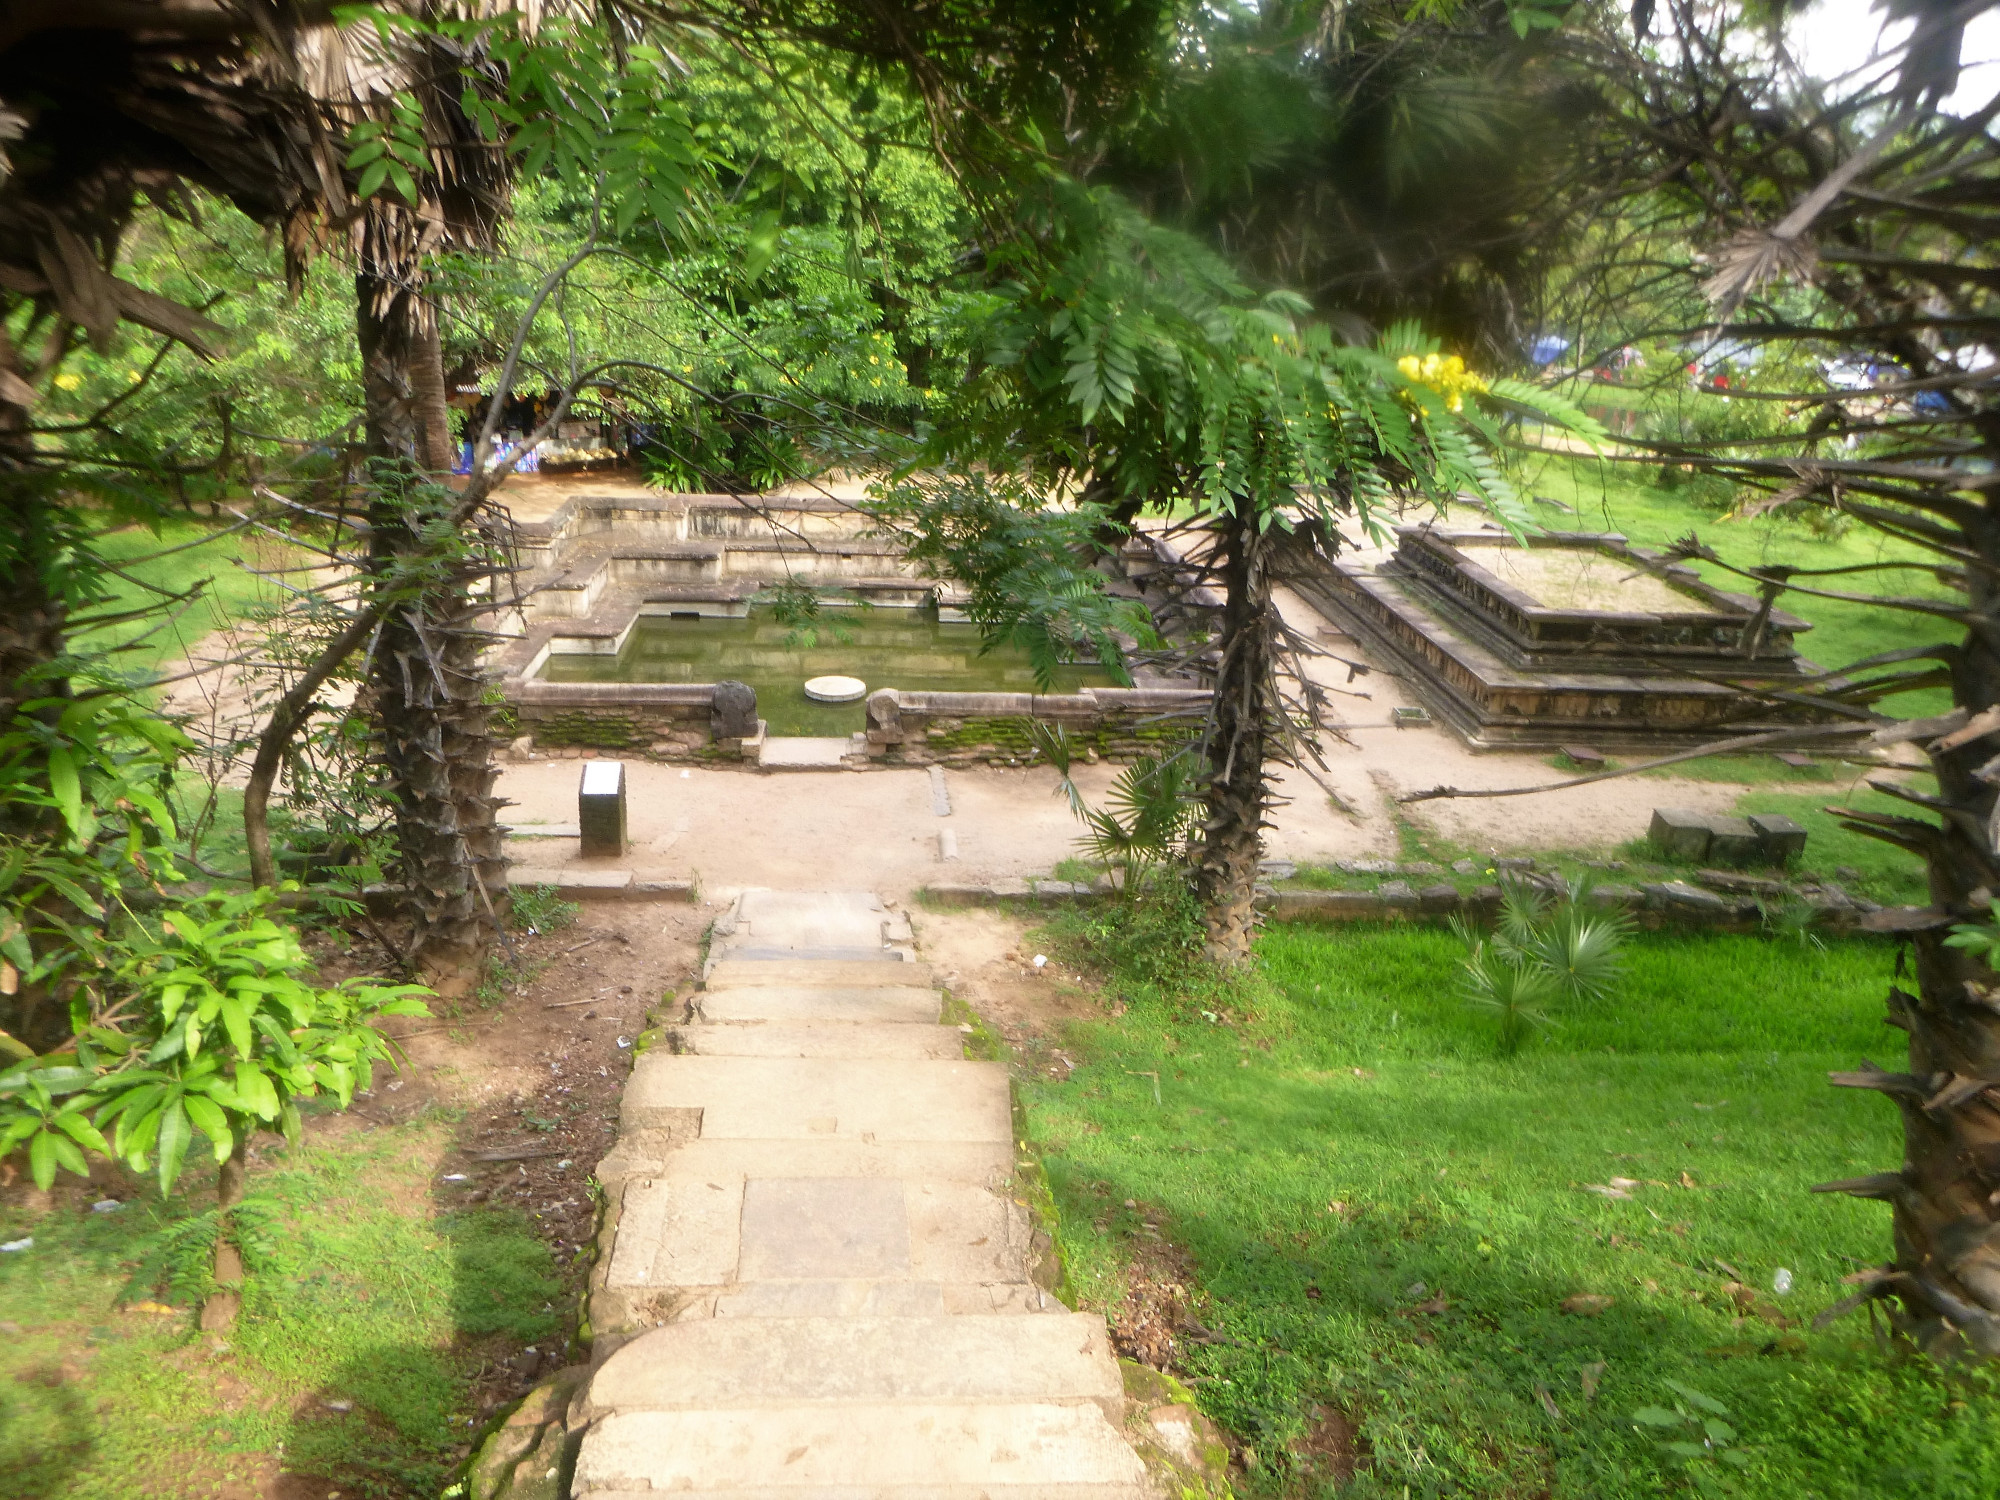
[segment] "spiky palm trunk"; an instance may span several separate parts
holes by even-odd
[[[1892,1206],[1894,1261],[1857,1295],[1891,1294],[1901,1306],[1903,1327],[1924,1347],[1943,1354],[1965,1343],[1986,1356],[2000,1355],[2000,980],[1988,964],[1964,949],[1945,946],[1952,921],[1991,921],[1989,902],[2000,890],[1995,821],[2000,790],[1990,778],[2000,736],[1981,735],[1954,746],[1936,741],[1930,757],[1938,779],[1937,797],[1901,793],[1940,814],[1939,821],[1850,812],[1850,826],[1904,846],[1925,859],[1932,907],[1913,918],[1914,992],[1892,985],[1886,1021],[1909,1035],[1907,1072],[1890,1073],[1868,1062],[1857,1072],[1832,1075],[1836,1084],[1880,1090],[1898,1105],[1904,1126],[1905,1158],[1901,1169],[1820,1187],[1884,1201]],[[1967,570],[1972,625],[1952,664],[1954,701],[1975,714],[2000,703],[2000,625],[1991,624],[2000,605],[2000,521],[1989,504],[1966,527],[1966,543],[1986,564]]]
[[[1204,817],[1195,849],[1196,886],[1207,928],[1207,954],[1212,960],[1232,965],[1248,961],[1255,924],[1254,891],[1270,797],[1265,766],[1281,721],[1273,671],[1275,650],[1268,540],[1257,530],[1252,502],[1244,498],[1218,530],[1218,580],[1226,595],[1214,684],[1214,704],[1208,730]]]
[[[469,986],[495,923],[505,864],[493,790],[497,775],[480,653],[486,641],[470,585],[489,570],[476,541],[438,534],[434,524],[450,507],[449,493],[431,480],[449,455],[436,324],[416,291],[365,273],[357,278],[357,312],[370,454],[382,465],[371,514],[370,561],[377,588],[396,591],[370,656],[369,684],[381,758],[396,805],[398,870],[412,932],[411,957],[438,984],[454,991]]]

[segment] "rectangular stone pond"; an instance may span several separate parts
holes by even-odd
[[[737,679],[756,690],[758,714],[772,736],[828,736],[853,734],[865,728],[865,703],[823,704],[806,699],[801,685],[811,677],[836,674],[861,678],[871,691],[885,686],[914,692],[1038,692],[1027,654],[1008,647],[982,653],[979,632],[970,624],[940,622],[930,609],[838,609],[812,629],[813,638],[754,606],[746,617],[639,616],[615,653],[552,651],[536,677],[548,683],[618,683],[705,684]],[[1051,689],[1058,694],[1113,682],[1109,674],[1096,666],[1062,666]]]

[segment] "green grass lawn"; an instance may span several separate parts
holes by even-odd
[[[108,575],[111,600],[86,611],[93,617],[163,602],[163,594],[182,594],[200,583],[205,587],[190,601],[169,606],[147,619],[113,623],[81,634],[77,649],[110,650],[112,663],[126,672],[144,672],[176,661],[204,636],[252,614],[259,607],[274,604],[283,591],[247,570],[245,563],[264,568],[283,565],[279,544],[246,541],[246,533],[224,531],[223,524],[191,519],[164,520],[157,531],[138,524],[106,532],[95,538],[95,549],[128,576]]]
[[[307,1493],[273,1487],[276,1454],[288,1472],[329,1480],[315,1491],[385,1499],[434,1496],[469,1436],[471,1376],[488,1359],[562,1333],[566,1296],[547,1249],[511,1211],[434,1209],[430,1178],[450,1130],[436,1118],[289,1153],[275,1143],[263,1154],[276,1165],[252,1174],[252,1196],[274,1209],[265,1266],[248,1280],[244,1316],[225,1344],[194,1331],[191,1305],[170,1313],[131,1310],[129,1304],[159,1297],[190,1305],[187,1289],[131,1282],[164,1232],[209,1205],[213,1173],[197,1174],[165,1204],[150,1192],[103,1216],[75,1203],[36,1218],[0,1211],[0,1242],[32,1235],[33,1248],[0,1259],[0,1500],[107,1500],[228,1493]]]
[[[1068,1037],[1073,1074],[1026,1076],[1019,1087],[1060,1208],[1060,1241],[1085,1299],[1115,1308],[1128,1264],[1154,1253],[1146,1221],[1190,1256],[1194,1315],[1227,1342],[1185,1345],[1184,1362],[1204,1408],[1258,1456],[1242,1486],[1253,1493],[1332,1493],[1305,1459],[1316,1419],[1334,1409],[1356,1422],[1369,1462],[1346,1495],[1619,1498],[1704,1492],[1781,1499],[2000,1494],[2000,1402],[1991,1376],[1950,1373],[1878,1350],[1863,1314],[1815,1334],[1809,1320],[1844,1295],[1843,1275],[1888,1257],[1889,1218],[1881,1206],[1807,1192],[1811,1183],[1878,1170],[1901,1155],[1894,1112],[1873,1096],[1828,1087],[1827,1069],[1898,1057],[1902,1038],[1879,1023],[1894,950],[1857,940],[1812,948],[1739,937],[1635,937],[1630,980],[1617,1002],[1560,1016],[1560,1029],[1509,1061],[1496,1056],[1491,1022],[1454,998],[1456,941],[1438,929],[1269,929],[1258,946],[1269,994],[1238,1024],[1136,997],[1120,1020],[1077,1027]],[[1631,1417],[1641,1407],[1690,1406],[1671,1381],[1725,1406],[1747,1468],[1670,1457]],[[1588,1191],[1616,1176],[1636,1180],[1628,1200]],[[1596,1315],[1562,1310],[1577,1295],[1613,1299]],[[1794,1278],[1788,1296],[1772,1292],[1780,1267]]]

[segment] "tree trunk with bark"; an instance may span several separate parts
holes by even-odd
[[[1257,531],[1254,502],[1244,498],[1218,531],[1218,584],[1226,594],[1214,684],[1214,705],[1208,731],[1204,818],[1194,852],[1197,893],[1204,909],[1209,958],[1233,966],[1249,960],[1255,923],[1254,890],[1270,798],[1264,763],[1281,729],[1283,706],[1276,697],[1269,541]]]
[[[231,1155],[221,1163],[217,1187],[217,1233],[213,1251],[212,1274],[215,1285],[203,1305],[198,1324],[204,1332],[225,1332],[234,1326],[241,1307],[241,1287],[245,1268],[236,1235],[233,1211],[245,1197],[249,1132],[247,1124],[236,1140]]]
[[[475,543],[426,537],[426,525],[451,507],[437,467],[448,469],[449,451],[442,370],[434,317],[414,290],[367,274],[357,277],[357,318],[364,374],[368,448],[378,465],[377,497],[369,515],[371,564],[379,589],[393,590],[370,655],[369,693],[381,757],[396,804],[398,861],[414,962],[446,991],[461,991],[473,983],[504,892],[504,854],[493,789],[497,776],[480,654],[488,638],[477,623],[486,606],[474,600],[469,585],[490,570]]]
[[[1886,1021],[1909,1036],[1907,1072],[1891,1073],[1865,1061],[1860,1071],[1832,1075],[1835,1084],[1879,1090],[1896,1103],[1904,1123],[1905,1159],[1899,1170],[1823,1185],[1820,1189],[1885,1201],[1892,1207],[1894,1263],[1859,1293],[1892,1294],[1901,1305],[1904,1330],[1934,1354],[1947,1355],[1968,1346],[1985,1356],[2000,1356],[2000,981],[1989,961],[1945,943],[1951,921],[1991,922],[1990,900],[2000,893],[2000,858],[1995,855],[2000,793],[1992,779],[2000,736],[1985,733],[1955,745],[1941,739],[1929,757],[1939,780],[1935,805],[1921,793],[1902,793],[1941,815],[1938,820],[1849,813],[1850,826],[1900,844],[1926,860],[1931,910],[1913,934],[1914,992],[1892,985]],[[1954,701],[1975,715],[2000,703],[2000,627],[1991,623],[2000,604],[2000,522],[1989,504],[1967,529],[1966,543],[1986,564],[1967,570],[1973,624],[1952,665]]]

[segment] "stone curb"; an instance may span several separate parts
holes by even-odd
[[[1258,889],[1257,906],[1266,921],[1287,923],[1412,922],[1442,925],[1457,917],[1489,922],[1502,899],[1499,886],[1483,885],[1468,895],[1444,883],[1416,890],[1401,882],[1388,882],[1380,891]],[[1605,909],[1622,909],[1644,928],[1700,928],[1740,932],[1759,931],[1765,926],[1764,908],[1751,898],[1722,895],[1678,880],[1638,886],[1599,886],[1593,893],[1594,904]],[[922,888],[918,896],[932,906],[950,908],[987,907],[1022,901],[1048,906],[1076,904],[1103,899],[1105,890],[1048,880],[1030,889],[1027,882],[997,882],[991,885],[935,884]],[[1802,899],[1814,911],[1814,925],[1837,933],[1865,932],[1864,919],[1879,907],[1844,896]]]
[[[613,900],[643,902],[692,902],[697,898],[693,881],[663,878],[631,871],[584,871],[515,865],[508,873],[509,889],[553,886],[560,898],[568,900]]]

